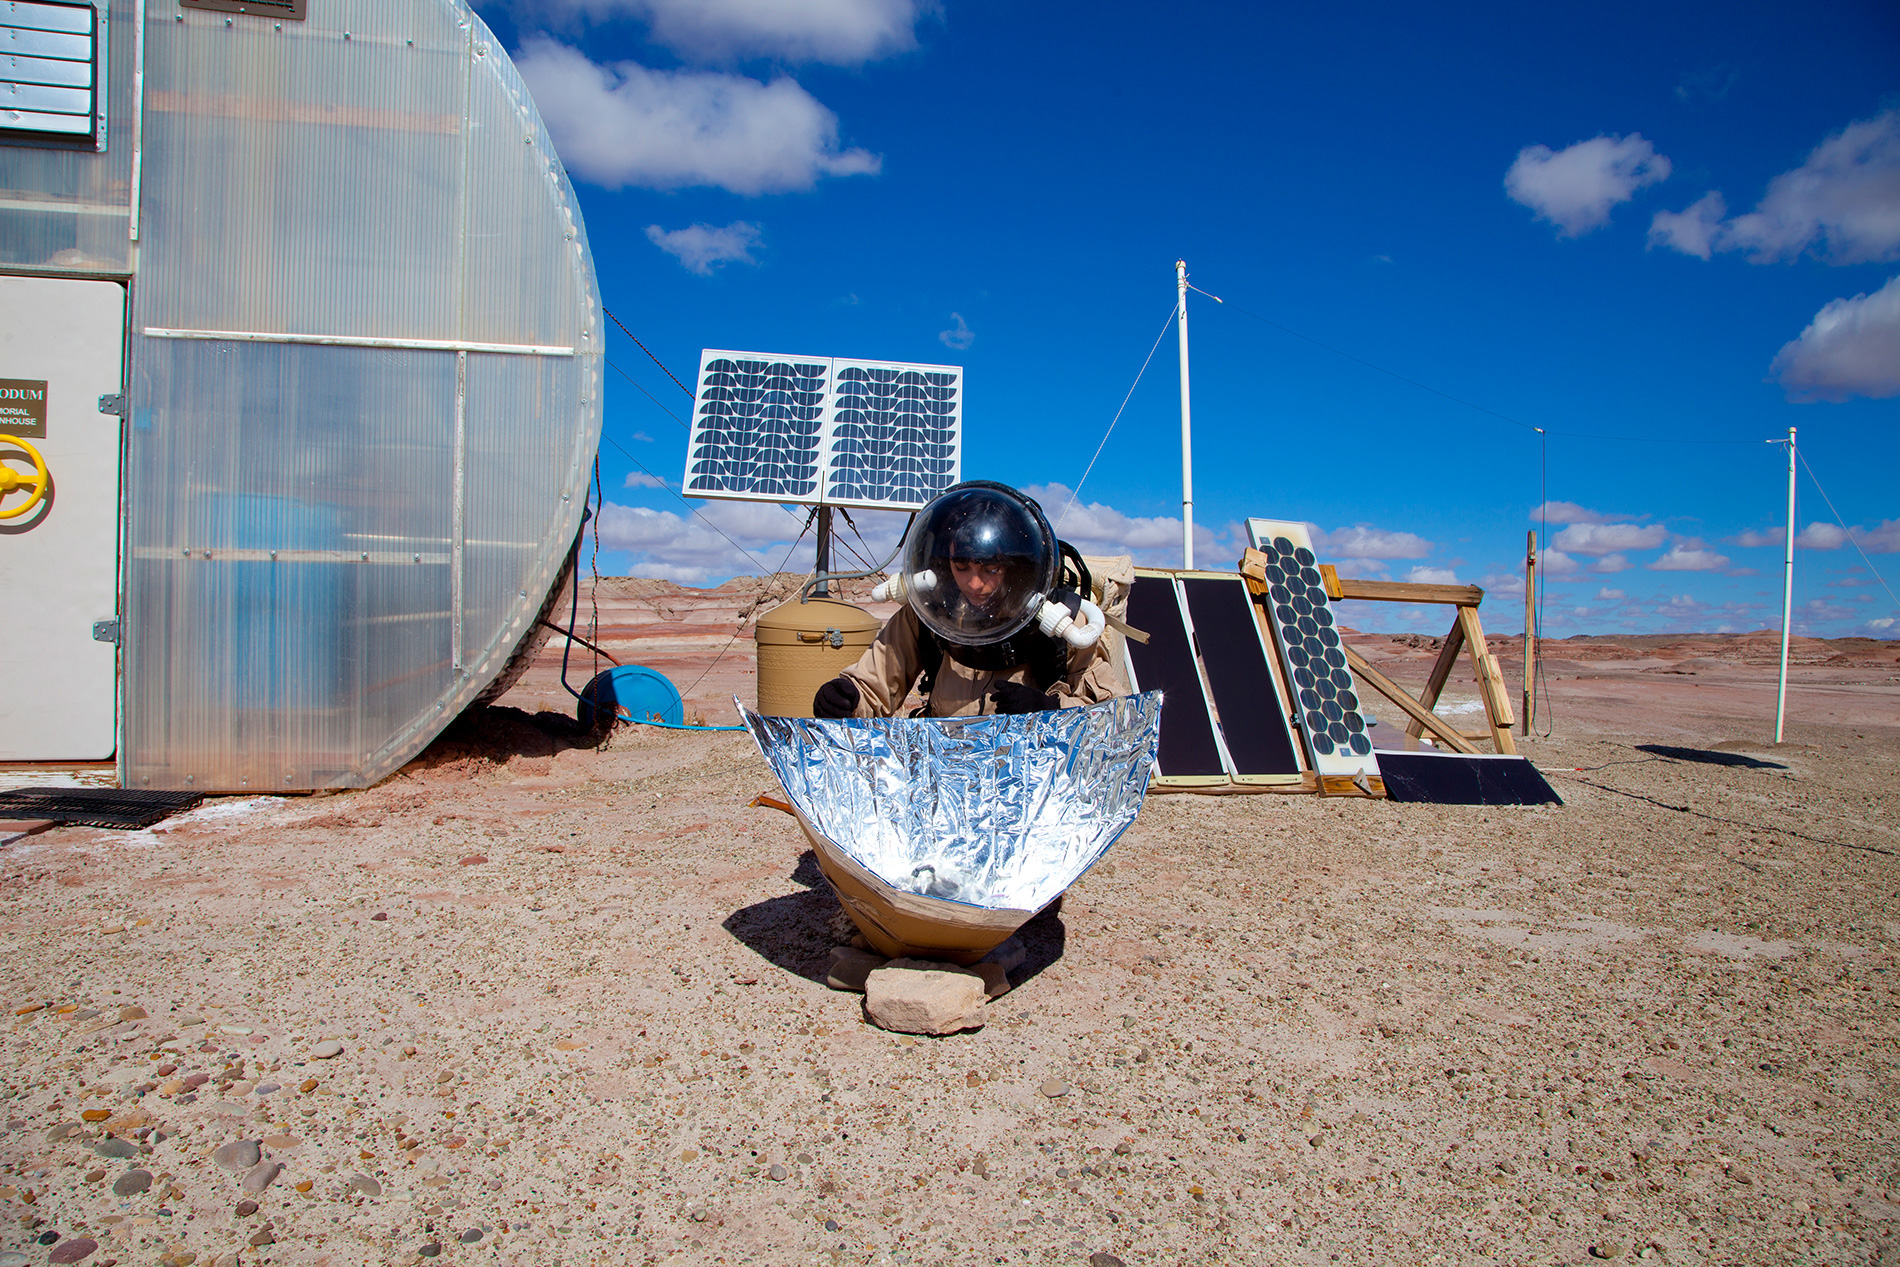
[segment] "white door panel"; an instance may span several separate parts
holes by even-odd
[[[20,517],[0,520],[0,663],[7,667],[0,693],[0,761],[106,760],[115,755],[117,646],[93,639],[93,623],[115,618],[121,419],[98,411],[99,397],[121,393],[126,291],[118,283],[0,276],[0,398],[0,462],[21,476],[33,472],[31,459],[6,437],[16,434],[41,452],[51,481],[42,503]],[[0,495],[0,514],[26,503],[26,491]],[[43,406],[44,437],[28,435],[29,415]]]

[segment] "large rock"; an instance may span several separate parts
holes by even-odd
[[[868,973],[865,984],[865,1011],[870,1020],[881,1028],[900,1033],[943,1035],[983,1026],[985,1021],[986,981],[978,972],[948,964],[914,959],[896,959]]]

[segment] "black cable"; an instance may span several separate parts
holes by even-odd
[[[603,305],[604,314],[645,352],[679,388],[690,397],[695,397],[695,393],[678,379],[641,340],[630,331],[610,310],[606,310]]]
[[[1854,844],[1817,837],[1792,829],[1712,815],[1688,806],[1673,805],[1641,793],[1631,792],[1589,780],[1579,779],[1574,781],[1594,788],[1709,821],[1755,831],[1769,831],[1823,845],[1896,857],[1896,851],[1875,846]],[[1546,773],[1565,773],[1557,770],[1550,770]]]
[[[617,668],[623,664],[611,653],[575,633],[571,629],[565,628],[543,618],[537,618],[536,623],[554,632],[559,633],[580,644],[604,658]]]

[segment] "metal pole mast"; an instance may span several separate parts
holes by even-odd
[[[1796,428],[1790,426],[1786,442],[1788,461],[1787,517],[1785,535],[1784,599],[1774,743],[1779,744],[1783,741],[1790,637],[1795,540],[1796,496]]]
[[[1537,652],[1535,620],[1535,609],[1537,586],[1538,543],[1536,529],[1531,529],[1527,535],[1527,549],[1525,563],[1525,634],[1523,664],[1523,695],[1522,720],[1526,737],[1530,736],[1533,728],[1536,698],[1535,685],[1535,669]]]
[[[1188,324],[1186,302],[1188,284],[1185,262],[1177,259],[1178,315],[1182,456],[1183,552],[1184,568],[1193,569],[1193,512]]]

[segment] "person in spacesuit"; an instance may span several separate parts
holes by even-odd
[[[1036,501],[1008,486],[982,480],[955,485],[925,505],[905,538],[902,566],[878,594],[905,600],[858,662],[818,689],[812,706],[819,718],[894,717],[915,685],[926,700],[916,715],[944,718],[996,713],[1021,714],[1094,703],[1128,693],[1100,638],[1105,617],[1088,597],[1092,579],[1078,552],[1055,536]]]

